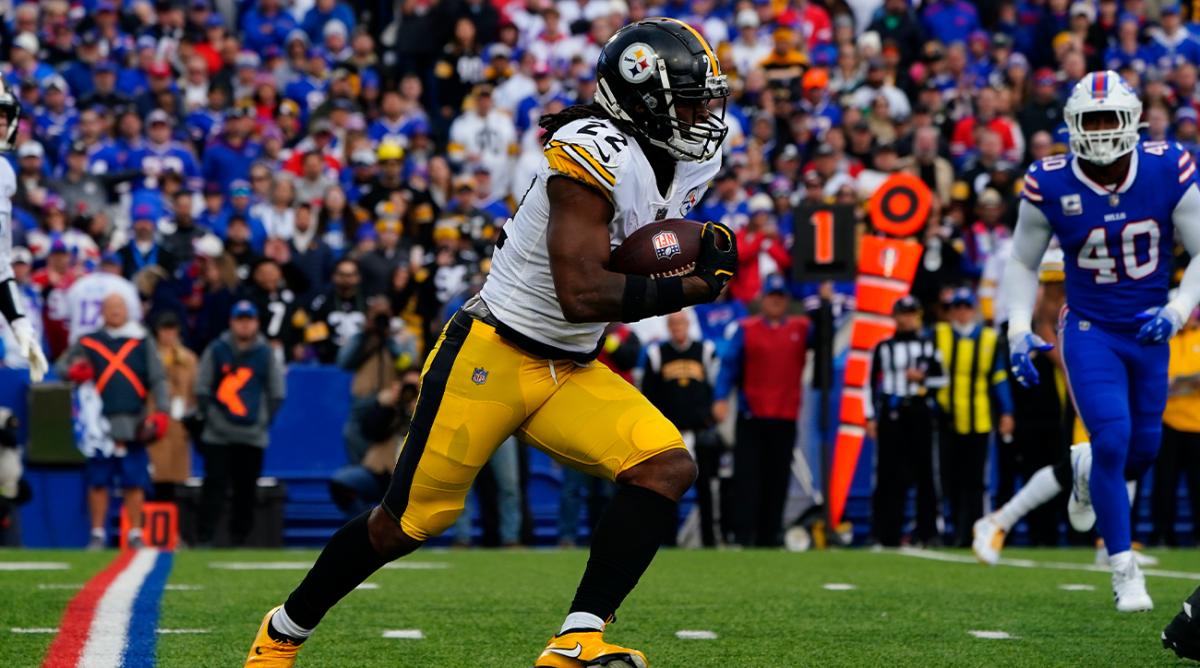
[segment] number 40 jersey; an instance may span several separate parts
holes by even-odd
[[[1084,174],[1073,154],[1049,156],[1031,165],[1024,179],[1019,225],[1042,226],[1048,224],[1064,251],[1067,300],[1073,313],[1108,330],[1134,332],[1142,325],[1134,317],[1146,310],[1163,306],[1167,301],[1176,225],[1187,219],[1191,225],[1200,225],[1200,193],[1196,187],[1196,164],[1192,156],[1177,143],[1147,142],[1139,144],[1132,153],[1128,174],[1121,184],[1097,184]],[[1190,215],[1180,215],[1185,207]]]
[[[557,131],[544,146],[544,160],[512,219],[504,226],[504,236],[493,257],[491,270],[480,295],[493,314],[505,325],[538,342],[573,353],[587,353],[595,350],[606,323],[567,323],[557,298],[550,267],[547,240],[550,209],[547,188],[548,179],[556,176],[574,179],[596,190],[612,203],[613,215],[609,222],[610,245],[614,248],[643,226],[658,220],[683,217],[697,204],[721,166],[721,153],[703,162],[677,161],[674,179],[665,195],[659,191],[653,169],[637,141],[603,118],[587,118],[569,122]]]

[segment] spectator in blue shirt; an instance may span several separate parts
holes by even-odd
[[[172,139],[173,120],[167,112],[161,109],[156,109],[147,116],[147,141],[138,149],[130,153],[129,166],[142,172],[144,176],[142,187],[151,189],[158,188],[158,178],[164,173],[172,171],[182,176],[190,189],[200,187],[202,178],[198,164],[190,151]]]
[[[241,26],[244,37],[244,46],[262,55],[270,45],[282,49],[286,37],[297,25],[291,14],[282,9],[280,0],[259,0],[257,7],[251,9],[242,16]]]
[[[227,190],[232,182],[237,179],[248,180],[250,166],[261,155],[261,147],[248,139],[254,124],[254,108],[240,105],[229,111],[225,120],[220,138],[205,150],[202,169],[205,180],[210,183],[217,183]]]
[[[736,175],[732,170],[726,170],[719,173],[714,182],[712,193],[698,209],[692,218],[705,221],[720,222],[736,232],[749,221],[749,212],[746,195],[739,185]]]
[[[356,23],[353,11],[347,4],[338,0],[316,0],[315,4],[305,14],[300,26],[308,36],[311,42],[316,43],[322,41],[324,26],[331,20],[337,20],[342,22],[349,32],[353,32]]]
[[[1145,72],[1147,67],[1156,64],[1158,60],[1158,55],[1153,47],[1143,46],[1139,41],[1139,22],[1137,17],[1128,13],[1123,13],[1119,18],[1117,31],[1116,42],[1105,51],[1103,58],[1103,64],[1106,69],[1117,71],[1129,67],[1140,73]]]
[[[937,39],[946,44],[963,40],[965,36],[980,28],[978,17],[975,7],[970,3],[963,0],[937,0],[927,5],[923,17],[924,28],[927,36]]]
[[[78,114],[72,106],[68,104],[68,86],[63,76],[55,75],[46,79],[44,92],[42,96],[42,105],[34,113],[34,134],[41,142],[50,155],[60,155],[73,134],[78,123]]]
[[[1200,44],[1183,25],[1178,4],[1172,3],[1161,7],[1161,27],[1148,31],[1153,41],[1151,45],[1158,53],[1158,67],[1168,72],[1185,61],[1194,65],[1200,64]]]

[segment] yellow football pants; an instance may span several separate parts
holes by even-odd
[[[666,450],[685,447],[678,430],[635,388],[598,361],[585,366],[569,361],[552,361],[528,354],[500,337],[492,326],[459,313],[447,324],[426,361],[415,411],[382,506],[411,538],[423,540],[441,533],[457,519],[474,478],[502,441],[513,434],[570,467],[611,480],[624,471]]]

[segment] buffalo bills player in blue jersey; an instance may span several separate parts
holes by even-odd
[[[1125,481],[1140,479],[1153,462],[1159,445],[1167,389],[1168,339],[1177,332],[1200,299],[1200,201],[1194,158],[1178,145],[1161,142],[1139,143],[1138,131],[1142,105],[1135,92],[1112,70],[1087,74],[1075,86],[1063,110],[1070,134],[1071,154],[1046,157],[1028,168],[1011,258],[1003,281],[1009,300],[1009,338],[1014,376],[1026,387],[1039,381],[1030,356],[1050,347],[1029,329],[1037,286],[1037,267],[1053,234],[1064,248],[1067,304],[1059,324],[1062,355],[1076,408],[1091,438],[1091,448],[1073,448],[1074,481],[1072,522],[1079,530],[1094,521],[1108,551],[1117,610],[1136,611],[1152,609],[1143,576],[1131,551],[1130,504]],[[1192,257],[1176,297],[1168,302],[1170,260],[1176,233]]]

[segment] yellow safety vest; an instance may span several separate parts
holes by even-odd
[[[946,369],[947,385],[938,391],[938,400],[942,409],[950,418],[950,423],[957,434],[975,434],[990,433],[993,427],[991,389],[993,384],[1004,381],[1007,373],[1002,369],[994,370],[998,336],[994,329],[986,326],[979,328],[973,337],[958,337],[949,323],[938,323],[935,328],[936,341]]]

